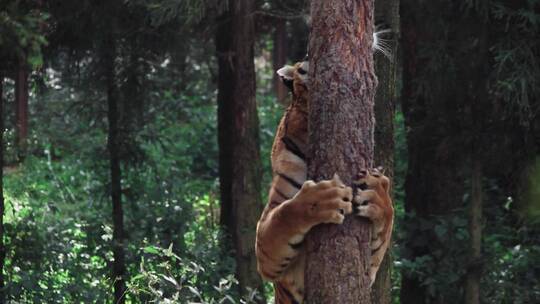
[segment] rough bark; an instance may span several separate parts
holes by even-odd
[[[361,170],[373,166],[374,131],[374,115],[373,111],[376,82],[371,51],[373,24],[373,1],[332,1],[316,0],[311,2],[312,25],[309,48],[310,62],[309,76],[310,80],[309,136],[310,146],[310,156],[308,164],[308,176],[315,180],[329,179],[336,171],[345,183],[350,185],[353,177]],[[306,269],[306,302],[311,304],[320,303],[370,303],[368,268],[369,258],[370,223],[366,220],[349,216],[342,225],[320,225],[311,230],[306,239],[307,262]]]
[[[17,151],[19,159],[23,159],[26,152],[26,144],[28,136],[28,72],[24,60],[21,60],[17,68],[15,80],[15,85],[16,129],[16,133]]]
[[[5,299],[4,289],[5,285],[4,274],[4,267],[5,263],[6,249],[4,245],[4,223],[3,219],[5,206],[4,207],[3,184],[3,153],[4,149],[3,140],[4,120],[3,111],[4,104],[3,99],[3,85],[4,75],[0,70],[0,303],[4,303]]]
[[[113,267],[114,303],[124,304],[125,300],[124,294],[126,290],[125,282],[126,280],[126,275],[124,245],[125,236],[123,220],[123,211],[121,195],[121,179],[119,127],[119,106],[116,82],[115,68],[116,46],[116,42],[110,34],[104,44],[104,67],[106,71],[105,83],[107,90],[108,118],[108,143],[111,186],[112,213],[113,223]]]
[[[483,198],[482,175],[482,163],[478,160],[474,160],[471,178],[471,202],[469,210],[469,224],[468,228],[470,237],[470,260],[469,262],[465,285],[465,304],[480,304],[480,288],[481,270],[480,263],[481,257],[482,225],[482,202]]]
[[[261,195],[261,164],[259,146],[259,122],[257,114],[255,94],[254,43],[254,22],[253,18],[254,2],[249,0],[229,1],[229,9],[217,19],[216,46],[219,67],[218,86],[218,130],[221,203],[221,223],[230,236],[234,247],[236,260],[236,273],[242,293],[248,287],[262,290],[262,282],[256,270],[256,259],[254,250],[255,236],[257,220],[262,208]]]
[[[286,24],[286,20],[282,18],[276,18],[275,23],[274,35],[273,40],[273,70],[276,71],[282,67],[286,63],[287,59],[287,39]],[[281,80],[277,74],[278,73],[274,73],[274,89],[276,92],[277,100],[280,102],[284,102],[288,95],[288,92],[286,86],[282,85]]]

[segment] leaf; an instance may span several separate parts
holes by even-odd
[[[157,248],[153,246],[148,246],[143,248],[144,252],[152,254],[157,254],[155,255],[159,254],[159,252],[158,248]]]
[[[443,225],[436,225],[434,229],[434,230],[436,234],[439,239],[443,239],[447,232],[447,228]]]
[[[160,274],[160,275],[163,279],[167,281],[173,285],[178,289],[179,289],[180,285],[178,283],[174,278],[167,276],[163,274]]]
[[[201,297],[201,295],[197,289],[191,286],[187,286],[190,291],[200,299]]]

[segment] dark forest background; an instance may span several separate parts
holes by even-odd
[[[271,285],[263,285],[251,266],[253,252],[238,254],[253,233],[271,181],[270,150],[274,133],[288,100],[286,89],[276,80],[274,71],[286,63],[291,64],[304,58],[309,37],[309,1],[129,0],[124,1],[0,0],[0,92],[2,108],[2,193],[0,201],[0,268],[1,303],[254,303],[271,302]],[[382,289],[379,303],[536,303],[540,295],[540,0],[466,0],[462,1],[376,0],[376,21],[388,54],[376,53],[379,88],[386,93],[377,99],[378,128],[386,137],[379,139],[378,158],[393,174],[396,217],[393,247],[384,271],[391,271],[391,286]],[[239,208],[230,208],[235,200],[236,165],[249,177],[249,198]],[[230,130],[245,109],[257,114],[245,126],[247,136],[240,141]]]

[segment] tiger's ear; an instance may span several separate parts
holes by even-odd
[[[285,65],[280,69],[276,72],[281,79],[285,86],[286,85],[292,92],[293,86],[293,81],[294,67],[289,65]]]

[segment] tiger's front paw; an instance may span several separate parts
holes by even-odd
[[[353,203],[353,213],[358,216],[366,217],[373,221],[379,219],[381,216],[381,208],[378,206],[377,201],[380,200],[376,192],[372,190],[366,190],[362,191],[359,191],[354,198]]]
[[[331,223],[342,224],[346,214],[352,213],[352,189],[344,185],[336,174],[333,179],[323,181],[316,183],[312,181],[306,181],[302,186],[300,190],[293,199],[295,207],[299,212],[298,216],[304,219],[310,227],[322,223]]]
[[[356,180],[353,183],[358,189],[353,200],[353,213],[359,216],[366,217],[373,221],[378,220],[383,217],[384,210],[383,209],[386,205],[391,204],[389,193],[389,179],[385,176],[377,169],[373,169],[369,171],[364,170],[359,173]]]

